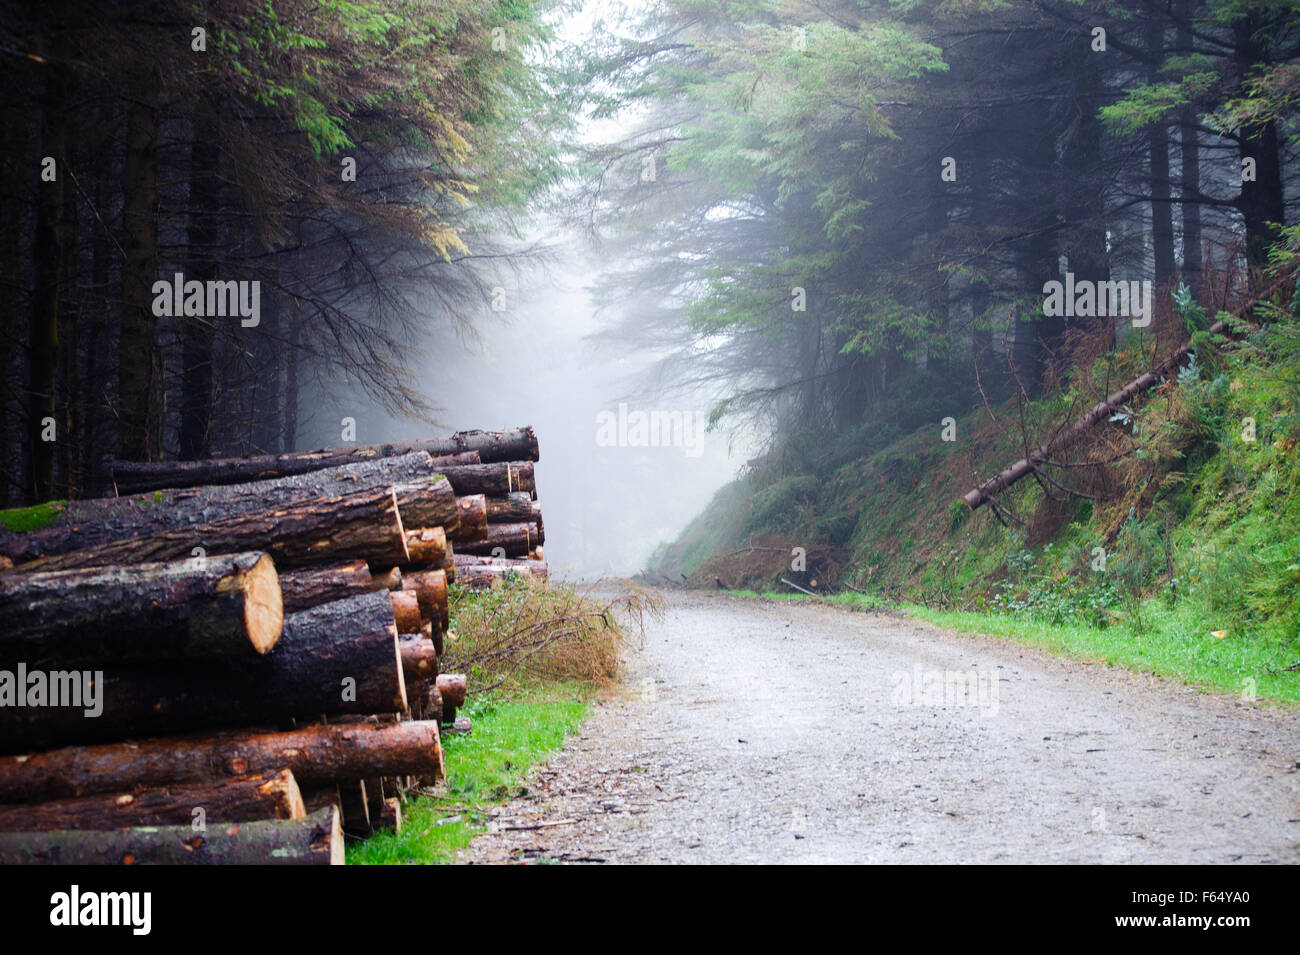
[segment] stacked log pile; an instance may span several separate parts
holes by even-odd
[[[409,790],[444,777],[440,726],[469,729],[457,716],[468,690],[464,676],[439,672],[450,619],[447,585],[460,578],[481,587],[522,565],[545,575],[533,466],[539,450],[531,427],[502,432],[465,432],[443,439],[238,459],[151,463],[108,462],[117,497],[66,502],[42,530],[0,533],[0,863],[115,863],[148,862],[338,864],[345,837],[401,824],[401,801]]]

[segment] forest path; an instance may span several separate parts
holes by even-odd
[[[954,862],[1149,863],[1300,862],[1300,723],[1294,710],[1248,704],[1119,669],[1066,660],[1004,640],[954,635],[914,621],[829,607],[680,592],[668,594],[668,614],[650,626],[643,649],[631,654],[623,687],[597,704],[580,738],[528,777],[529,794],[502,806],[461,861],[950,863]],[[944,673],[949,677],[947,706],[942,698]]]

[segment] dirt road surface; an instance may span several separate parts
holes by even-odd
[[[1300,712],[1206,693],[1126,670],[1062,659],[1000,639],[953,635],[914,621],[820,606],[760,602],[719,595],[676,593],[638,651],[630,655],[624,686],[597,704],[580,737],[528,777],[529,794],[502,806],[461,862],[754,863],[1294,863],[1300,861]]]

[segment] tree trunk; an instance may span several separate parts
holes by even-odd
[[[29,331],[27,432],[29,449],[26,491],[34,501],[44,501],[53,497],[56,443],[44,434],[48,422],[57,421],[56,397],[58,360],[59,286],[62,245],[60,225],[63,214],[65,183],[71,174],[67,162],[66,115],[67,80],[64,65],[49,66],[42,104],[42,159],[54,159],[55,180],[39,182],[33,254],[34,258],[35,286],[32,298]],[[56,440],[72,441],[74,436],[56,433]]]
[[[358,557],[383,565],[406,564],[409,559],[395,493],[391,488],[361,491],[337,497],[321,497],[268,508],[241,516],[221,519],[119,541],[23,564],[24,571],[64,569],[178,559],[191,556],[191,550],[200,547],[211,553],[232,553],[258,548],[271,554],[278,567],[298,567]]]
[[[530,523],[488,525],[488,541],[463,544],[457,547],[457,552],[472,555],[478,555],[514,557],[525,557],[537,543],[536,526]]]
[[[403,590],[395,590],[388,593],[398,634],[418,633],[424,624],[418,599],[415,593]]]
[[[281,723],[293,717],[406,712],[407,700],[389,595],[381,592],[350,598],[289,615],[285,620],[283,636],[273,652],[241,666],[197,668],[178,664],[145,668],[116,667],[96,672],[98,716],[88,717],[84,691],[78,706],[24,706],[12,708],[0,728],[0,752],[11,753],[174,732]]]
[[[486,539],[489,511],[485,495],[475,494],[456,498],[458,521],[451,538],[454,543],[459,543]],[[527,494],[520,494],[528,501],[531,514],[531,500]],[[529,520],[525,515],[521,520]]]
[[[31,755],[0,757],[0,802],[32,802],[46,799],[213,780],[235,775],[278,772],[282,768],[290,769],[301,786],[324,785],[376,775],[410,775],[443,777],[443,759],[437,724],[424,721],[361,722],[314,725],[286,732],[248,731],[207,736],[177,737],[88,746],[75,746]]]
[[[486,502],[487,520],[488,524],[525,523],[532,520],[534,502],[530,493],[519,491],[500,497],[485,498]]]
[[[286,769],[275,773],[249,775],[198,783],[142,788],[129,792],[95,795],[29,804],[0,804],[0,832],[66,830],[102,830],[136,826],[192,825],[198,817],[195,810],[202,809],[202,818],[208,825],[269,819],[302,819],[306,813],[301,793],[292,773]]]
[[[447,543],[445,534],[442,527],[431,527],[406,531],[406,544],[411,564],[435,564],[443,560],[447,555]]]
[[[0,832],[0,865],[270,865],[344,865],[344,844],[337,811],[329,807],[303,819],[264,821],[211,826],[200,832],[190,825],[133,828],[104,831],[63,830],[44,832]],[[74,902],[71,907],[79,910],[80,905]]]
[[[1156,287],[1165,286],[1172,281],[1175,269],[1173,211],[1171,201],[1169,147],[1168,129],[1158,121],[1148,132],[1149,178],[1154,277]],[[1163,61],[1164,39],[1164,19],[1151,18],[1146,27],[1145,43],[1147,52]],[[1154,70],[1149,79],[1155,80]]]
[[[480,494],[492,496],[504,496],[514,492],[527,492],[535,498],[534,468],[532,462],[523,461],[446,467],[440,470],[450,481],[457,496]]]
[[[157,422],[154,371],[156,321],[152,307],[157,258],[157,206],[158,120],[153,108],[145,102],[131,102],[127,108],[126,154],[123,178],[123,242],[122,289],[118,359],[118,402],[119,456],[128,460],[147,461],[154,451],[153,432]]]
[[[251,552],[194,560],[37,573],[7,573],[0,576],[0,618],[6,622],[0,633],[0,660],[6,665],[22,660],[63,666],[73,663],[117,663],[134,660],[196,662],[218,660],[245,660],[268,652],[281,637],[283,614],[280,588],[273,560],[264,553]]]
[[[402,577],[401,588],[416,593],[422,615],[444,630],[449,626],[449,610],[446,572],[441,570],[409,572]]]
[[[463,706],[467,697],[467,680],[465,674],[442,674],[437,677],[436,682],[445,706],[449,704],[456,707]]]
[[[0,553],[18,562],[99,546],[117,541],[198,525],[216,518],[229,519],[320,497],[343,495],[400,485],[399,506],[420,522],[411,526],[424,526],[429,519],[440,525],[457,520],[456,501],[449,482],[437,478],[430,456],[421,453],[355,464],[308,474],[236,485],[162,490],[127,497],[105,498],[65,502],[45,529],[19,533],[0,533]]]
[[[438,651],[431,638],[425,633],[407,633],[400,636],[398,643],[405,681],[413,688],[422,686],[438,678]],[[412,698],[417,694],[412,688]]]
[[[1256,174],[1251,182],[1243,179],[1237,204],[1244,220],[1247,264],[1254,268],[1261,268],[1268,264],[1268,252],[1279,237],[1278,227],[1285,224],[1285,210],[1280,161],[1280,144],[1276,122],[1248,125],[1239,130],[1239,153],[1242,160],[1253,160]],[[1234,56],[1239,76],[1244,77],[1251,75],[1265,58],[1258,33],[1267,27],[1259,13],[1239,17],[1233,22]],[[1257,292],[1261,281],[1255,277],[1251,287]]]
[[[183,460],[201,459],[209,454],[211,433],[214,330],[212,317],[176,316],[182,350],[180,413],[178,431],[178,455]],[[216,175],[216,164],[219,153],[200,133],[199,123],[207,115],[201,108],[196,115],[191,131],[189,194],[187,222],[187,252],[190,263],[185,279],[206,282],[217,278],[216,262],[218,235],[216,224],[218,191]]]
[[[538,459],[537,437],[531,426],[500,432],[460,432],[449,437],[305,452],[188,462],[134,463],[130,460],[114,462],[113,473],[120,492],[131,493],[156,489],[213,484],[227,484],[267,477],[281,477],[360,461],[424,451],[436,457],[477,454],[481,462],[534,461]],[[440,460],[440,465],[470,465],[473,459]]]
[[[333,566],[291,571],[280,575],[280,583],[285,613],[289,613],[306,609],[321,604],[371,592],[376,589],[367,563],[363,559]]]

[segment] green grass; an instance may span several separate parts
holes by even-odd
[[[363,841],[349,843],[347,864],[447,864],[483,830],[487,810],[525,792],[520,782],[527,771],[562,746],[567,736],[578,729],[586,717],[591,690],[577,682],[530,689],[509,699],[498,696],[472,697],[460,713],[473,719],[473,731],[466,736],[455,735],[444,738],[448,776],[444,790],[432,796],[418,796],[403,806],[402,833],[380,832]]]
[[[68,501],[64,500],[55,500],[28,507],[0,510],[0,527],[9,532],[24,532],[44,529],[51,525],[63,510]]]

